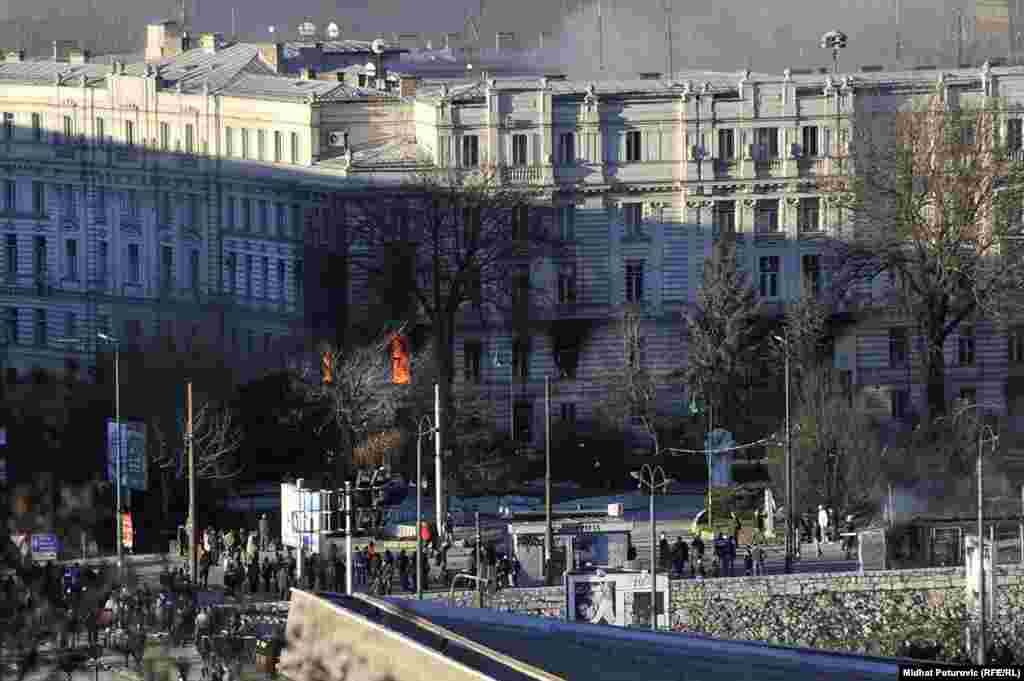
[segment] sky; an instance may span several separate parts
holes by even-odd
[[[600,76],[602,61],[608,76],[667,69],[666,2],[671,4],[675,69],[703,68],[736,72],[747,66],[756,71],[781,72],[785,67],[806,68],[830,64],[830,54],[817,46],[820,35],[833,28],[848,34],[850,47],[841,55],[841,67],[895,63],[897,34],[896,5],[902,3],[904,55],[920,62],[932,62],[938,49],[952,56],[953,8],[959,7],[972,17],[975,0],[719,0],[599,0],[605,28],[598,31],[598,0],[471,0],[339,0],[293,0],[284,4],[267,0],[190,0],[197,12],[196,29],[230,32],[234,5],[238,31],[249,37],[269,38],[268,25],[291,31],[307,17],[322,26],[332,19],[341,25],[343,34],[362,38],[418,31],[439,46],[443,32],[463,30],[467,14],[478,15],[483,7],[484,46],[494,46],[494,31],[512,31],[525,46],[535,46],[542,30],[553,35],[573,75],[588,71]],[[82,25],[68,19],[89,14],[90,6],[109,23],[120,20],[119,32],[141,34],[145,22],[177,14],[177,0],[0,0],[0,8],[10,17],[52,17],[38,26],[40,33],[69,33],[51,39],[82,38]]]

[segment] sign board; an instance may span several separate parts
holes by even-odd
[[[979,569],[978,544],[977,535],[970,534],[964,537],[966,575],[966,595],[969,603],[977,603],[979,589],[978,578]],[[986,591],[991,602],[994,584],[992,554],[992,543],[987,538],[984,542],[984,564]]]
[[[33,533],[31,536],[31,551],[33,560],[57,560],[59,549],[59,543],[56,534],[39,534]]]
[[[600,571],[593,573],[571,573],[566,576],[569,619],[576,622],[601,623],[619,626],[650,626],[651,576],[648,572],[620,571],[606,573]],[[669,581],[667,575],[658,574],[656,586],[657,621],[659,627],[668,627],[668,614],[664,605],[669,602]]]
[[[144,423],[120,422],[120,439],[118,435],[118,424],[112,419],[108,419],[107,428],[108,456],[108,479],[116,482],[116,471],[118,444],[121,443],[121,487],[146,492],[147,484],[146,427]]]
[[[886,570],[886,547],[884,530],[872,530],[859,533],[858,550],[858,555],[861,571],[876,570]]]

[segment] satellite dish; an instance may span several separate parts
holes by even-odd
[[[338,38],[340,34],[340,28],[338,24],[334,22],[328,24],[326,30],[326,34],[328,38],[333,40]]]
[[[385,44],[381,38],[376,38],[371,44],[371,51],[376,54],[382,54],[384,50]]]
[[[311,22],[308,21],[303,23],[298,27],[298,31],[299,35],[305,38],[309,38],[315,35],[316,30],[316,26]]]

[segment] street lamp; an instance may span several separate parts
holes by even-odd
[[[655,493],[667,487],[672,483],[672,479],[667,477],[663,468],[657,465],[644,464],[640,471],[631,471],[630,476],[638,481],[638,489],[648,488],[650,496],[650,526],[651,558],[651,630],[657,630],[657,617],[656,598],[657,590],[656,581],[657,569],[656,552],[657,548],[655,522]]]
[[[977,462],[976,474],[977,478],[977,499],[978,565],[977,569],[979,614],[977,663],[983,666],[986,662],[986,600],[984,554],[984,524],[983,501],[983,448],[985,443],[991,443],[993,448],[993,454],[998,443],[999,437],[989,425],[982,423],[979,415]],[[998,406],[990,404],[981,404],[975,403],[964,406],[950,417],[954,420],[969,410],[991,409],[997,410]],[[993,542],[992,551],[996,552],[996,547]]]
[[[422,578],[423,574],[422,557],[422,491],[425,485],[422,473],[422,438],[431,434],[437,429],[432,426],[429,415],[423,415],[417,423],[417,438],[416,507],[416,598],[422,600]]]
[[[120,577],[123,573],[123,531],[121,513],[122,496],[121,492],[122,482],[122,467],[123,450],[120,414],[119,356],[119,339],[102,332],[97,332],[94,337],[100,341],[114,346],[115,402],[115,428],[117,447],[115,462],[115,477],[116,503],[114,513],[114,517],[117,563]],[[70,338],[62,338],[55,341],[63,344],[82,343],[84,339]]]
[[[791,421],[790,376],[790,346],[788,336],[784,338],[774,334],[771,338],[782,346],[784,354],[785,410],[785,453],[786,527],[785,573],[789,574],[792,570],[792,564],[795,551],[794,530],[795,525],[794,512],[793,470],[792,465],[791,438],[792,434]]]

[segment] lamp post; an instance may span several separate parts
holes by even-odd
[[[784,352],[785,411],[785,450],[786,530],[785,573],[791,573],[793,558],[796,551],[794,532],[794,501],[792,456],[791,449],[791,415],[790,382],[790,347],[788,336],[784,338],[773,334],[773,339],[780,344]]]
[[[424,485],[422,470],[422,438],[433,433],[435,429],[431,424],[430,417],[425,415],[417,422],[417,435],[416,512],[416,598],[422,600],[423,595],[422,588],[422,578],[423,574],[422,563],[422,492]]]
[[[116,552],[119,577],[123,575],[123,530],[121,513],[122,497],[121,491],[122,483],[123,435],[121,430],[120,409],[119,352],[119,339],[102,332],[97,332],[94,337],[99,341],[113,345],[114,351],[115,407],[115,431],[116,443],[115,470],[115,500],[114,519]],[[58,344],[80,344],[84,340],[79,338],[63,338],[55,340]]]
[[[651,630],[657,630],[657,609],[656,605],[657,585],[656,579],[657,569],[656,553],[657,549],[655,522],[655,494],[660,490],[669,486],[673,481],[666,476],[664,469],[660,466],[652,466],[644,463],[640,471],[633,471],[629,474],[638,481],[638,489],[647,488],[650,496],[650,525],[651,557]],[[658,479],[660,475],[660,483]]]

